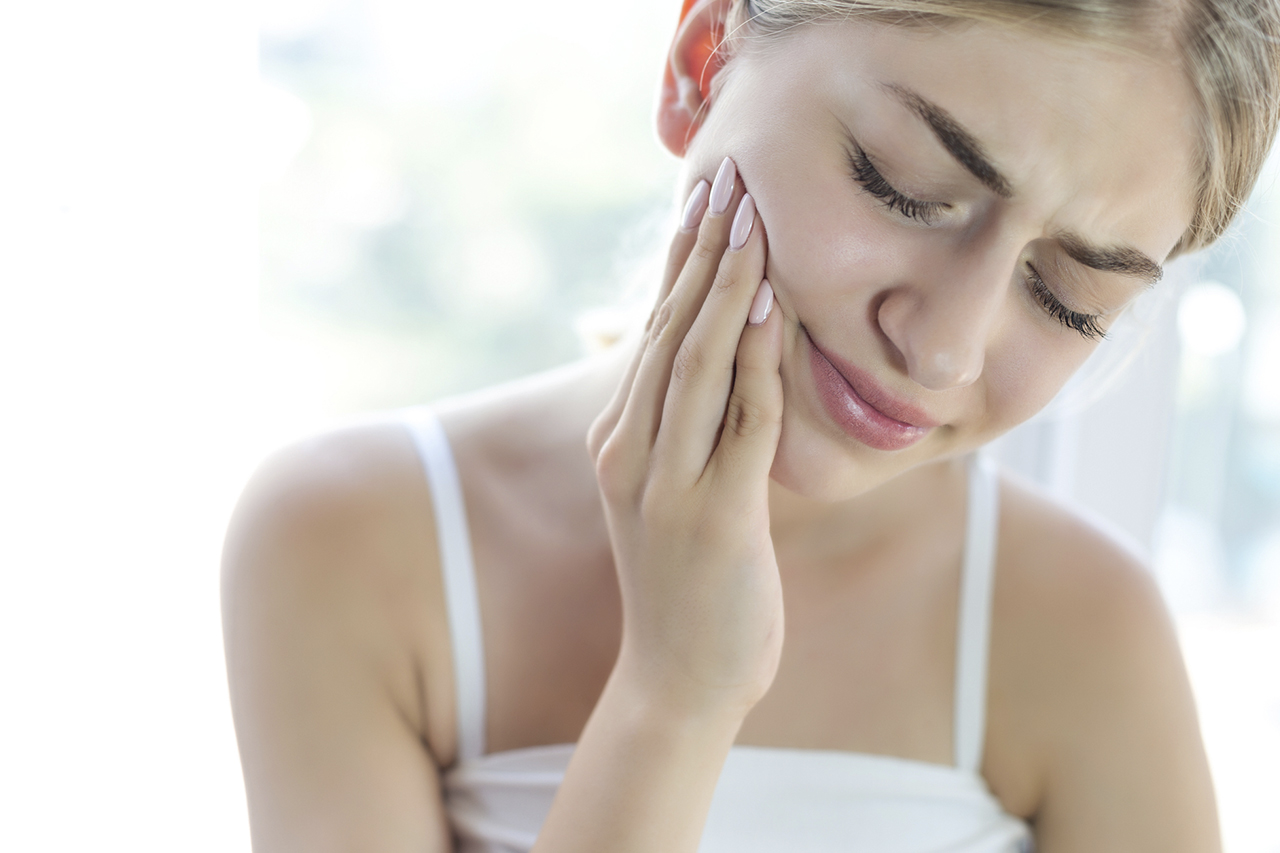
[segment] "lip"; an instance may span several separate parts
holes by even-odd
[[[888,451],[901,450],[918,442],[940,423],[915,406],[895,398],[864,371],[822,350],[810,337],[810,367],[818,393],[828,413],[847,435],[875,449]]]

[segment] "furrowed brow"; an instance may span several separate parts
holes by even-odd
[[[1013,195],[1012,186],[991,162],[974,136],[970,133],[946,111],[907,88],[896,84],[885,84],[886,88],[900,101],[928,124],[937,138],[958,163],[994,192],[1002,197],[1008,198]]]
[[[1102,248],[1090,244],[1074,233],[1064,232],[1056,235],[1056,239],[1067,254],[1079,263],[1096,270],[1120,274],[1138,278],[1150,285],[1160,280],[1163,275],[1163,267],[1142,252],[1127,246],[1121,246]]]
[[[992,163],[975,137],[947,112],[910,89],[896,84],[885,84],[885,88],[926,123],[956,161],[985,185],[1000,196],[1007,198],[1013,195],[1012,186]],[[1064,251],[1077,262],[1092,269],[1138,278],[1151,285],[1163,278],[1163,267],[1148,256],[1130,246],[1098,247],[1069,231],[1056,235]]]

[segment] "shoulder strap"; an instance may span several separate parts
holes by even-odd
[[[477,590],[464,499],[454,459],[445,433],[438,418],[430,409],[421,408],[407,411],[404,422],[414,440],[423,465],[433,503],[443,586],[452,647],[455,685],[459,762],[474,759],[484,754],[485,714],[486,706],[483,644]]]
[[[980,769],[985,735],[987,678],[990,618],[999,521],[998,478],[994,463],[984,455],[975,452],[969,459],[967,520],[959,604],[955,682],[954,737],[956,767],[977,773]]]

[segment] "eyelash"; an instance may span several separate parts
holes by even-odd
[[[849,164],[853,178],[867,192],[881,201],[886,207],[907,217],[927,225],[932,224],[937,214],[949,207],[946,203],[920,201],[907,197],[894,188],[878,171],[860,146],[855,145],[849,153]]]
[[[1088,340],[1098,341],[1106,337],[1106,331],[1098,324],[1102,318],[1098,315],[1079,313],[1066,308],[1047,286],[1035,268],[1029,264],[1027,265],[1030,275],[1030,289],[1033,296],[1049,314],[1065,326],[1075,331]]]
[[[878,199],[891,210],[927,225],[932,224],[937,214],[950,206],[944,203],[920,201],[907,197],[894,188],[877,170],[861,147],[856,145],[849,153],[849,163],[853,178],[867,192]],[[1088,340],[1100,340],[1106,337],[1106,332],[1099,324],[1101,317],[1069,310],[1050,290],[1034,267],[1028,264],[1030,289],[1033,296],[1049,315]]]

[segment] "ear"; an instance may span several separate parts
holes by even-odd
[[[723,67],[726,58],[722,44],[725,32],[725,21],[733,0],[684,0],[680,22],[667,59],[656,117],[658,134],[665,147],[678,157],[682,157],[701,124],[711,104],[712,81]]]

